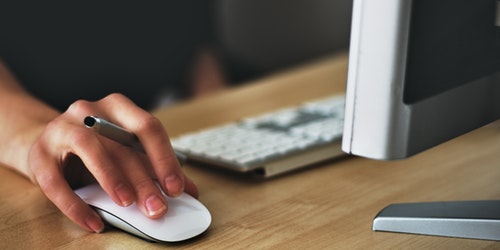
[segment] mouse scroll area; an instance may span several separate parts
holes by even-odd
[[[211,222],[211,215],[207,208],[196,199],[185,193],[176,198],[166,197],[168,204],[168,212],[164,217],[157,219],[150,219],[143,215],[135,203],[127,207],[122,207],[114,203],[111,199],[98,184],[93,184],[74,191],[80,196],[85,202],[96,209],[104,221],[118,228],[149,241],[164,242],[175,242],[189,239],[198,235],[207,230]]]

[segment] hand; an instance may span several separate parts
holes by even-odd
[[[150,114],[136,106],[132,101],[120,94],[112,94],[96,102],[78,101],[72,104],[68,110],[50,122],[32,147],[29,154],[29,164],[36,181],[47,196],[63,213],[76,223],[90,231],[99,232],[103,230],[103,224],[99,216],[83,201],[75,194],[71,188],[72,183],[65,179],[64,172],[71,172],[69,161],[75,156],[79,157],[89,171],[115,203],[122,206],[129,206],[135,202],[144,214],[151,219],[159,218],[167,212],[168,205],[155,181],[157,181],[166,194],[173,197],[178,196],[184,191],[196,197],[198,196],[197,187],[183,173],[171,146],[167,135],[160,121]],[[137,135],[145,150],[146,154],[141,153],[95,133],[91,130],[83,126],[83,119],[89,115],[95,115],[111,121]]]

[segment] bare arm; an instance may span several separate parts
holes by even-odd
[[[45,125],[59,115],[59,112],[33,97],[26,91],[9,71],[5,64],[0,59],[0,140],[4,143],[0,143],[0,162],[24,175],[32,180],[35,180],[28,165],[28,154],[31,146],[45,127]]]
[[[67,164],[73,156],[79,157],[88,170],[108,194],[118,205],[127,206],[135,202],[146,216],[153,219],[163,216],[167,210],[167,203],[154,181],[157,180],[163,190],[170,196],[177,196],[184,190],[194,196],[198,196],[196,186],[182,172],[169,141],[168,135],[158,120],[147,112],[141,109],[123,95],[113,94],[95,102],[80,100],[72,104],[65,112],[61,113],[30,95],[10,73],[5,65],[0,62],[0,142],[0,162],[24,175],[40,186],[45,195],[67,216],[82,227],[90,231],[99,232],[104,228],[100,217],[74,193],[64,174],[66,167],[69,171],[74,170]],[[83,118],[88,115],[96,115],[112,121],[136,134],[145,148],[146,154],[140,153],[94,133],[82,126]]]

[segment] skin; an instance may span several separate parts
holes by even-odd
[[[167,213],[168,205],[161,193],[160,187],[168,196],[176,197],[184,191],[198,198],[198,191],[196,185],[184,175],[174,154],[167,134],[159,120],[146,111],[138,107],[128,98],[120,94],[112,94],[94,102],[79,100],[73,103],[65,112],[61,113],[28,93],[10,72],[4,62],[0,61],[0,141],[5,142],[0,144],[0,163],[18,172],[40,187],[43,192],[67,217],[86,230],[93,232],[101,232],[104,226],[99,216],[73,192],[73,186],[90,181],[83,178],[84,174],[74,174],[84,172],[101,185],[106,192],[118,205],[127,206],[136,203],[146,217],[153,219],[158,218]],[[95,115],[111,121],[136,134],[145,149],[146,154],[139,153],[130,148],[103,137],[84,127],[82,121],[86,115]],[[155,185],[155,180],[160,186]],[[71,173],[78,178],[72,177]]]

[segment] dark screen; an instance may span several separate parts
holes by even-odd
[[[406,77],[406,82],[404,92],[404,102],[411,104],[459,86],[486,75],[499,71],[500,67],[500,41],[498,36],[499,28],[495,26],[496,0],[417,0],[412,3]]]

